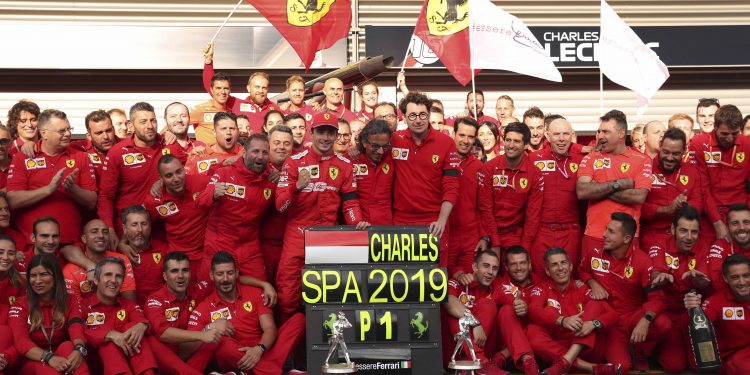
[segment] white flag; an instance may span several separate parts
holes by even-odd
[[[655,52],[645,45],[632,29],[628,26],[606,2],[602,0],[601,5],[600,37],[599,46],[599,64],[601,72],[614,82],[635,91],[638,95],[638,116],[644,113],[649,101],[667,79],[669,75],[668,69]]]
[[[471,61],[472,69],[495,69],[512,71],[518,73],[558,82],[562,81],[560,73],[544,48],[521,20],[496,6],[489,0],[469,0],[469,6]]]

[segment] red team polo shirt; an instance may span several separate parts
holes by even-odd
[[[699,266],[699,270],[707,274],[711,280],[712,286],[718,292],[729,291],[728,286],[723,278],[722,266],[725,259],[731,255],[740,253],[750,257],[750,249],[745,251],[736,243],[733,240],[731,243],[722,238],[715,241],[713,245],[709,249],[706,257],[705,268]]]
[[[459,179],[460,193],[449,218],[450,234],[449,240],[451,253],[456,255],[454,260],[449,259],[449,266],[455,267],[455,270],[448,270],[450,276],[459,270],[471,274],[474,255],[474,250],[480,237],[478,206],[479,200],[479,172],[484,164],[470,154],[459,163]]]
[[[253,346],[260,342],[263,332],[260,322],[260,316],[266,314],[273,314],[272,310],[263,304],[262,289],[241,285],[237,285],[238,295],[234,302],[227,302],[220,298],[215,290],[192,311],[188,325],[188,330],[195,331],[200,331],[208,324],[218,319],[223,318],[231,322],[235,329],[234,340],[248,346]]]
[[[176,141],[164,147],[169,151],[168,153],[178,158],[184,167],[187,163],[188,157],[190,156],[194,148],[199,147],[203,147],[208,150],[209,147],[203,142],[189,138],[188,137],[187,142],[185,147],[182,146]]]
[[[750,311],[750,303],[737,301],[731,292],[728,290],[717,293],[703,302],[702,307],[708,319],[713,323],[716,335],[721,359],[725,366],[727,359],[740,350],[747,349],[750,344],[750,319],[746,316]]]
[[[373,225],[393,225],[393,209],[392,204],[393,182],[395,174],[394,167],[394,163],[390,155],[384,155],[380,163],[376,165],[363,153],[360,153],[357,158],[352,159],[354,174],[357,186],[357,194],[362,212],[363,220]]]
[[[137,281],[137,300],[141,302],[145,301],[148,295],[162,286],[164,282],[163,277],[163,259],[169,251],[167,244],[155,239],[152,236],[149,248],[138,254],[136,261],[133,265],[134,276]]]
[[[82,309],[86,327],[85,332],[87,340],[87,344],[93,347],[98,347],[105,344],[105,336],[109,331],[114,330],[122,333],[133,326],[139,323],[143,323],[148,324],[148,320],[146,319],[140,306],[134,302],[120,297],[116,298],[115,303],[111,305],[107,305],[101,302],[96,294],[94,294],[82,302]]]
[[[695,288],[692,283],[691,279],[682,279],[683,273],[697,268],[700,262],[705,262],[702,257],[693,252],[684,253],[677,250],[675,244],[675,238],[671,236],[666,243],[666,247],[658,244],[651,246],[648,252],[653,264],[654,270],[673,275],[674,282],[665,284],[660,288],[664,291],[665,299],[666,311],[672,313],[685,313],[685,309],[683,299],[685,294]]]
[[[24,296],[17,299],[15,303],[10,309],[8,323],[13,332],[15,346],[19,353],[26,353],[30,350],[36,347],[47,348],[49,344],[41,328],[38,328],[32,332],[29,332],[30,326],[29,304],[28,297]],[[62,327],[57,326],[51,338],[51,342],[53,350],[60,344],[65,341],[79,339],[85,342],[84,330],[81,307],[78,299],[71,295],[67,296],[67,308],[64,326]],[[43,324],[48,335],[50,334],[53,321],[53,305],[39,302],[39,307],[43,317]]]
[[[94,294],[95,294],[94,283],[88,280],[86,270],[82,267],[73,263],[68,263],[63,269],[63,273],[68,294],[71,294],[80,300],[82,300]],[[132,291],[136,291],[136,285],[132,265],[129,259],[124,255],[120,253],[110,251],[106,251],[104,256],[118,258],[124,261],[125,265],[125,273],[121,288],[121,292]]]
[[[656,211],[659,206],[669,206],[677,196],[684,192],[687,196],[689,204],[698,210],[698,212],[702,212],[703,205],[701,179],[700,175],[696,168],[690,163],[683,163],[679,169],[674,171],[670,174],[665,174],[659,165],[658,156],[652,161],[652,180],[651,189],[642,208],[642,231],[657,231],[663,233],[670,233],[672,223],[673,215],[657,215]]]
[[[231,157],[238,156],[242,157],[244,154],[244,150],[243,146],[236,144],[234,148],[229,152],[219,151],[214,151],[213,146],[206,149],[205,155],[201,156],[195,155],[190,155],[185,166],[185,172],[189,175],[205,175],[209,176],[218,168],[222,166],[224,161]]]
[[[568,156],[560,157],[548,147],[530,154],[530,161],[541,173],[544,186],[542,200],[543,210],[540,211],[540,222],[548,224],[564,224],[576,223],[580,222],[579,203],[576,193],[576,184],[579,167],[584,155],[573,151],[572,145]]]

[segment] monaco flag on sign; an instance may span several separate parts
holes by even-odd
[[[254,7],[273,25],[292,47],[299,56],[307,70],[311,66],[317,51],[329,48],[339,40],[347,36],[351,26],[351,5],[349,0],[246,0]]]

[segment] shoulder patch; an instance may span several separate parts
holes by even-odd
[[[292,159],[297,160],[301,159],[302,158],[308,154],[309,150],[310,149],[305,149],[305,150],[301,152],[291,156]]]

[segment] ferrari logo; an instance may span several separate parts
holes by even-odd
[[[626,278],[628,278],[632,277],[634,270],[632,266],[627,266],[624,271],[624,274]]]
[[[736,155],[736,159],[738,163],[742,163],[745,159],[745,153],[743,152],[738,152]]]
[[[200,193],[198,192],[194,193],[193,193],[192,197],[194,201],[197,201],[200,195]]]
[[[9,296],[8,301],[10,305],[11,303],[11,305],[16,301],[16,297],[14,296]]]
[[[425,16],[430,34],[434,35],[443,36],[451,35],[459,32],[467,28],[469,24],[468,9],[468,0],[429,0],[428,2]]]
[[[287,20],[289,24],[296,26],[310,26],[316,23],[326,16],[330,10],[331,7],[336,0],[287,0]]]
[[[124,309],[123,310],[119,310],[117,314],[116,315],[119,320],[123,321],[126,317],[126,313]]]
[[[519,181],[519,185],[520,185],[522,189],[524,189],[526,188],[528,184],[528,180],[525,178],[521,178]]]
[[[161,261],[162,257],[160,253],[153,253],[152,255],[154,262],[158,264]]]
[[[583,311],[583,304],[579,303],[578,305],[577,303],[577,308],[580,314],[581,311],[582,313]]]
[[[687,185],[689,181],[689,177],[685,175],[680,175],[679,180],[683,185]]]
[[[439,156],[437,155],[432,155],[432,160],[433,164],[437,163],[439,159]]]
[[[272,191],[270,188],[265,188],[263,192],[263,195],[266,200],[267,200],[271,197]]]
[[[166,155],[171,153],[169,149],[164,148],[163,150],[162,148],[162,155]]]
[[[571,172],[576,173],[577,173],[579,167],[577,163],[570,163],[570,168]]]
[[[336,167],[330,167],[329,170],[329,175],[332,180],[334,180],[338,177],[339,171],[340,170]]]
[[[626,173],[629,169],[630,168],[630,164],[628,163],[623,163],[622,165],[621,163],[620,169],[622,173]]]
[[[691,259],[689,262],[688,266],[689,270],[691,270],[695,269],[696,265],[696,261],[695,259]]]
[[[66,166],[69,168],[73,168],[75,165],[76,164],[74,159],[68,159],[70,160],[66,160]]]
[[[191,300],[189,307],[189,311],[191,311],[192,312],[195,307],[196,303],[196,301],[195,300]]]
[[[387,164],[383,164],[382,169],[382,171],[385,173],[383,174],[388,174],[390,169],[390,168],[389,164],[385,163]]]
[[[245,303],[244,301],[243,307],[247,312],[251,312],[253,308],[253,306],[251,302],[250,301],[246,301]]]

